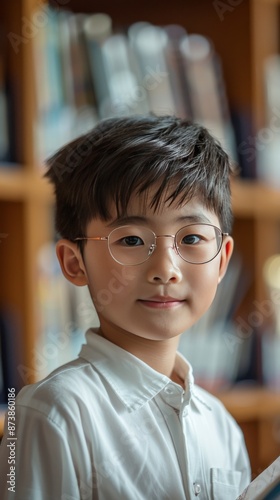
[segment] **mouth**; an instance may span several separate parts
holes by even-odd
[[[152,297],[145,299],[139,299],[139,302],[143,305],[150,308],[157,309],[170,309],[175,308],[181,305],[185,302],[185,300],[177,299],[179,298],[160,296],[155,296],[157,297]]]

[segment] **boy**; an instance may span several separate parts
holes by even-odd
[[[191,366],[177,351],[180,334],[194,324],[210,306],[219,283],[225,274],[233,248],[233,241],[229,234],[232,221],[229,178],[231,168],[226,153],[204,128],[172,117],[136,117],[114,118],[101,122],[92,132],[64,147],[49,160],[46,176],[54,183],[56,198],[56,226],[61,238],[57,244],[57,255],[65,278],[78,286],[88,286],[100,323],[100,328],[89,330],[78,358],[53,372],[45,380],[24,388],[17,397],[16,411],[15,476],[15,493],[10,493],[7,482],[8,466],[7,429],[3,441],[1,453],[2,498],[29,500],[63,499],[136,500],[235,499],[250,481],[250,467],[241,432],[219,401],[194,384]]]

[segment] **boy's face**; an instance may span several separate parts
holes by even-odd
[[[59,241],[57,253],[65,276],[77,285],[87,284],[100,319],[100,326],[104,333],[109,332],[111,340],[117,339],[119,334],[153,340],[166,340],[177,336],[190,327],[204,314],[213,301],[218,284],[225,273],[233,248],[232,237],[226,236],[220,253],[210,262],[202,264],[192,264],[183,260],[174,249],[172,238],[161,238],[157,240],[157,247],[149,258],[141,264],[133,266],[124,266],[115,261],[110,254],[106,241],[88,241],[85,247],[83,260],[73,243],[64,244],[66,240]],[[206,209],[199,199],[194,198],[184,206],[176,208],[176,203],[170,206],[163,205],[157,213],[148,208],[150,199],[145,199],[145,208],[136,195],[130,202],[127,212],[127,217],[141,217],[141,221],[137,221],[132,224],[151,229],[156,235],[174,235],[180,228],[197,220],[220,227],[218,218],[213,212]],[[107,236],[116,227],[132,223],[122,220],[113,219],[107,223],[99,219],[94,219],[88,225],[86,233],[88,237],[99,236]]]

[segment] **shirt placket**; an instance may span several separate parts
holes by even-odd
[[[208,499],[207,493],[202,483],[199,464],[199,460],[200,452],[196,434],[193,428],[190,412],[191,389],[184,391],[178,385],[171,382],[162,390],[161,397],[163,406],[162,409],[163,415],[172,439],[180,467],[185,494],[185,498],[191,500],[204,500]]]
[[[187,409],[187,404],[184,404],[184,392],[182,388],[170,381],[161,392],[158,404],[170,434],[173,443],[181,473],[186,499],[192,499],[192,487],[191,474],[186,437],[182,423],[183,413],[186,415]],[[181,446],[183,442],[185,446]]]
[[[196,418],[190,411],[189,402],[183,401],[180,416],[183,434],[184,434],[186,446],[185,447],[185,453],[188,455],[186,460],[189,464],[189,476],[190,500],[210,500],[209,492],[203,479],[204,475],[202,470],[203,466],[203,461],[201,455],[200,445],[198,440],[197,431],[194,426],[193,418]]]

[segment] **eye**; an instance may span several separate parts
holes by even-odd
[[[144,244],[143,240],[140,237],[132,235],[130,236],[126,236],[119,240],[119,243],[124,246],[127,246],[132,247],[137,246],[144,245]]]
[[[189,245],[194,245],[200,242],[202,238],[201,237],[201,236],[193,234],[189,234],[189,235],[184,236],[181,241],[180,244]]]

